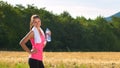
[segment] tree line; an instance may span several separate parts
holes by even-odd
[[[89,18],[90,19],[87,19],[83,16],[78,16],[75,18],[74,18],[66,11],[58,15],[59,14],[53,14],[55,13],[46,10],[45,7],[41,8],[39,8],[33,5],[27,5],[27,7],[25,7],[19,4],[15,6],[14,6],[3,1],[0,1],[0,49],[3,50],[22,50],[21,45],[20,47],[19,42],[29,31],[29,24],[31,15],[36,14],[40,16],[42,23],[42,27],[45,32],[46,27],[47,28],[49,28],[51,30],[52,34],[52,41],[46,45],[45,50],[46,51],[120,51],[120,18],[114,17],[112,17],[112,21],[106,21],[104,17],[100,16],[99,16],[95,19],[94,20]],[[27,44],[28,47],[31,48],[30,40]]]

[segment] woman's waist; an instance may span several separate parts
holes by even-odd
[[[40,53],[43,52],[43,48],[41,47],[32,47],[31,51],[34,50]]]
[[[42,56],[43,52],[43,50],[37,49],[33,49],[30,51],[35,50],[35,53],[33,53],[30,55],[40,56],[38,57]]]

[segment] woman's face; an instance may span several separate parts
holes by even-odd
[[[37,27],[40,27],[41,25],[41,20],[39,18],[35,18],[33,22],[33,25]]]

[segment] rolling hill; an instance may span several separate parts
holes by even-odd
[[[119,12],[117,13],[116,13],[110,16],[105,18],[107,21],[112,21],[112,17],[120,17],[120,12]]]

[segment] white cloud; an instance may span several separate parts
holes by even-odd
[[[118,11],[111,9],[102,9],[93,7],[89,7],[85,6],[87,7],[83,6],[68,6],[70,7],[66,6],[48,6],[50,7],[46,7],[46,9],[52,11],[54,13],[60,14],[61,13],[64,11],[68,11],[74,18],[77,16],[83,16],[87,18],[92,18],[93,19],[97,17],[98,16],[108,17],[109,16],[115,13],[116,12]]]
[[[87,18],[95,18],[100,15],[106,17],[111,15],[119,11],[120,9],[119,10],[120,3],[119,5],[120,0],[81,0],[83,1],[79,0],[4,0],[13,5],[18,4],[23,4],[21,5],[26,6],[26,4],[33,4],[39,8],[43,7],[47,7],[45,8],[49,11],[53,11],[51,12],[59,14],[62,13],[63,11],[67,11],[74,17],[79,16],[83,16]]]

